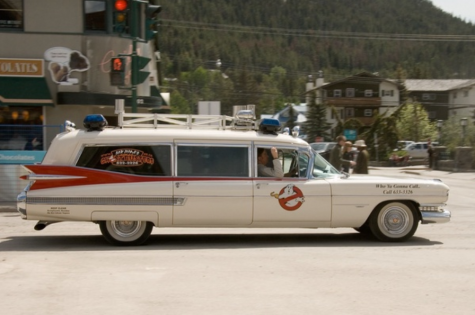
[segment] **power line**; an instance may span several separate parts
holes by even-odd
[[[349,39],[381,40],[402,41],[447,42],[475,42],[475,35],[460,35],[452,34],[448,35],[438,34],[398,34],[362,32],[329,31],[319,30],[313,30],[291,29],[276,28],[249,26],[222,24],[218,24],[167,19],[162,19],[161,21],[170,23],[173,27],[180,28],[213,31],[222,31],[240,33],[268,35],[305,37],[318,38]]]

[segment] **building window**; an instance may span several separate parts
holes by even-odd
[[[0,150],[44,150],[43,130],[48,128],[53,129],[53,127],[43,125],[42,107],[32,107],[0,106]]]
[[[453,98],[456,99],[457,97],[457,92],[454,92],[453,94]]]
[[[469,91],[464,91],[464,97],[468,97],[469,95]]]
[[[394,91],[392,90],[382,90],[382,96],[394,96]]]
[[[364,112],[364,116],[367,117],[372,117],[373,115],[373,110],[371,109],[365,109]]]
[[[106,20],[107,22],[106,13],[106,4],[105,0],[85,0],[85,30],[90,31],[106,31]]]
[[[355,95],[355,89],[353,88],[347,88],[346,91],[346,97],[354,97]]]
[[[337,89],[333,91],[333,96],[336,97],[341,97],[342,93],[343,92],[339,89]]]
[[[428,118],[431,119],[435,119],[436,117],[436,112],[434,111],[428,111]]]
[[[373,90],[365,90],[364,94],[366,98],[367,97],[372,97],[373,95]]]
[[[435,94],[423,93],[422,96],[422,100],[434,100],[436,99],[436,95]]]
[[[0,29],[23,29],[23,0],[11,0],[9,1],[0,1]]]
[[[345,111],[345,116],[346,118],[350,117],[354,117],[354,108],[346,108]]]

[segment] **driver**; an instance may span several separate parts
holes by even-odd
[[[285,176],[283,172],[281,163],[278,157],[278,152],[276,148],[272,146],[271,151],[273,162],[273,168],[266,166],[269,160],[269,156],[267,152],[264,148],[258,148],[258,175],[266,177],[276,177],[281,178]]]

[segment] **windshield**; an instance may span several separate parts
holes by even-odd
[[[311,145],[312,149],[316,151],[320,151],[325,150],[326,146],[326,144],[324,143],[320,143],[316,144],[313,144]]]
[[[337,175],[341,175],[341,173],[336,170],[330,163],[321,156],[319,154],[315,154],[315,157],[313,171],[313,175],[314,177],[323,178],[334,177]]]

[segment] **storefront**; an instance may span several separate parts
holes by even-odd
[[[112,86],[110,75],[110,63],[112,58],[122,54],[132,54],[132,40],[113,32],[112,23],[114,0],[65,0],[52,2],[45,6],[45,1],[29,0],[13,0],[5,2],[0,1],[0,176],[0,203],[7,201],[14,201],[18,192],[18,185],[25,185],[24,181],[19,183],[17,174],[23,172],[21,164],[40,162],[42,152],[46,151],[52,139],[63,130],[65,120],[74,121],[79,128],[85,116],[89,114],[104,114],[113,126],[115,117],[114,108],[116,99],[124,99],[126,108],[131,106],[130,71],[130,57],[127,61],[124,86]],[[150,62],[143,70],[151,73],[144,82],[136,86],[137,104],[138,112],[162,111],[167,104],[160,93],[157,70],[157,60],[153,41],[136,43],[136,55],[150,58]]]

